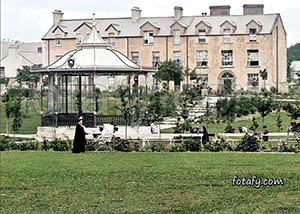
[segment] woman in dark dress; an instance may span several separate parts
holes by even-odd
[[[203,126],[203,129],[202,134],[203,132],[202,140],[202,144],[207,144],[205,143],[209,142],[209,138],[207,130],[205,126]]]
[[[85,137],[86,133],[84,130],[83,125],[83,118],[81,117],[79,117],[77,125],[76,124],[75,135],[73,144],[73,148],[72,152],[75,153],[85,152],[85,147],[86,141]]]

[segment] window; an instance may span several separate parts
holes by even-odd
[[[154,52],[152,53],[153,57],[152,63],[153,67],[157,67],[160,60],[160,52]]]
[[[149,44],[147,45],[152,44],[153,44],[153,31],[144,31],[144,44]]]
[[[56,46],[61,46],[61,37],[58,33],[55,37],[56,37],[55,42]]]
[[[86,32],[86,38],[90,35],[89,31],[87,34]]]
[[[179,64],[181,64],[181,52],[179,51],[174,51],[173,53],[173,57],[175,61]]]
[[[257,50],[247,50],[247,66],[259,66],[259,51]]]
[[[256,29],[254,28],[250,28],[249,31],[249,41],[252,42],[256,42]]]
[[[136,64],[138,64],[139,60],[139,53],[137,52],[131,52],[132,61]]]
[[[76,36],[77,43],[81,43],[82,41],[82,34],[81,33],[77,33]]]
[[[196,62],[197,60],[196,64],[197,62],[197,67],[207,67],[208,65],[208,52],[203,50],[199,51],[197,51]]]
[[[180,43],[180,30],[174,30],[173,33],[173,44],[175,45],[179,45]]]
[[[259,85],[259,75],[257,74],[248,74],[248,86],[251,87],[258,87]]]
[[[114,33],[109,33],[108,36],[108,43],[112,45],[115,45]]]
[[[206,33],[205,29],[199,29],[198,42],[201,43],[206,43]]]
[[[38,53],[42,53],[42,47],[38,47],[37,50]]]
[[[5,72],[4,74],[5,68],[6,67],[0,67],[0,78],[4,78],[5,76]],[[1,87],[1,86],[0,85],[0,87]]]
[[[224,32],[223,38],[223,42],[226,43],[230,43],[231,41],[230,34],[231,30],[229,29],[224,29],[223,34]]]
[[[231,50],[223,50],[221,51],[222,57],[222,66],[233,66],[233,51]]]

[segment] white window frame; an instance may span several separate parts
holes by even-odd
[[[144,31],[143,34],[144,32],[143,36],[144,40],[144,45],[153,45],[154,41],[154,37],[153,35],[154,35],[152,30],[150,31]]]
[[[223,29],[223,42],[226,43],[231,43],[231,38],[230,33],[231,35],[231,30],[229,29]]]
[[[225,67],[229,67],[233,66],[233,51],[231,50],[223,50],[221,51],[222,57],[222,66]]]
[[[255,49],[250,49],[252,50],[247,50],[247,65],[248,67],[259,66],[259,50]]]
[[[180,66],[182,64],[181,59],[181,52],[179,51],[173,51],[173,58]]]
[[[139,52],[131,52],[131,56],[132,60],[135,64],[138,64],[139,62]]]
[[[82,41],[82,34],[81,33],[77,33],[76,36],[77,43],[81,43]]]
[[[62,46],[61,35],[60,34],[56,34],[55,37],[55,45],[58,46]]]
[[[196,63],[197,67],[208,67],[208,51],[206,50],[197,50],[196,55]]]
[[[157,67],[159,62],[160,62],[160,52],[155,51],[153,52],[152,53],[152,65],[153,67]]]
[[[199,29],[198,38],[198,43],[206,43],[206,30],[204,29]]]
[[[108,43],[112,45],[115,45],[115,40],[114,35],[116,34],[112,33],[108,33]]]
[[[257,29],[255,28],[250,28],[249,31],[249,41],[252,42],[256,42],[257,40],[256,36],[257,32]]]
[[[249,87],[254,88],[258,88],[259,86],[259,74],[251,73],[253,74],[248,74],[248,83],[247,83]],[[254,83],[256,84],[253,84]]]
[[[173,44],[175,45],[179,45],[181,41],[180,40],[180,30],[174,30],[173,33]]]

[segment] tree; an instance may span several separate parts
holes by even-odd
[[[22,119],[24,116],[21,110],[22,110],[22,102],[21,97],[19,94],[13,93],[10,92],[11,89],[9,89],[8,92],[5,93],[2,99],[2,101],[5,105],[5,112],[7,120],[6,127],[6,131],[8,134],[9,123],[10,119],[14,119],[13,120],[12,128],[15,133],[17,133],[22,125]],[[15,90],[17,89],[12,89]]]
[[[252,120],[252,124],[250,128],[250,130],[251,130],[255,133],[256,133],[256,129],[257,129],[259,125],[258,124],[255,117],[253,117]]]
[[[30,68],[29,66],[22,66],[22,69],[17,69],[17,73],[16,80],[21,88],[23,82],[25,82],[28,86],[31,90],[32,89],[37,86],[37,84],[39,80],[39,76],[35,74],[31,73]]]
[[[168,85],[167,86],[169,89],[169,82],[171,81],[178,82],[182,80],[182,67],[175,61],[170,60],[159,64],[158,68],[158,72],[153,76],[159,80],[166,81],[167,81]]]
[[[272,113],[273,107],[273,103],[271,99],[272,98],[266,98],[268,99],[259,97],[255,100],[255,104],[254,104],[257,110],[260,114],[262,118],[262,123],[264,126],[264,119],[271,111]]]
[[[261,75],[262,80],[264,80],[264,88],[266,88],[266,83],[265,83],[267,79],[268,74],[266,68],[264,69],[259,71],[260,77]]]

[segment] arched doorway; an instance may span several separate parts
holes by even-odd
[[[222,91],[226,93],[232,93],[234,91],[235,87],[235,77],[233,73],[229,71],[225,71],[221,73],[219,77],[220,83],[219,87],[221,90]]]

